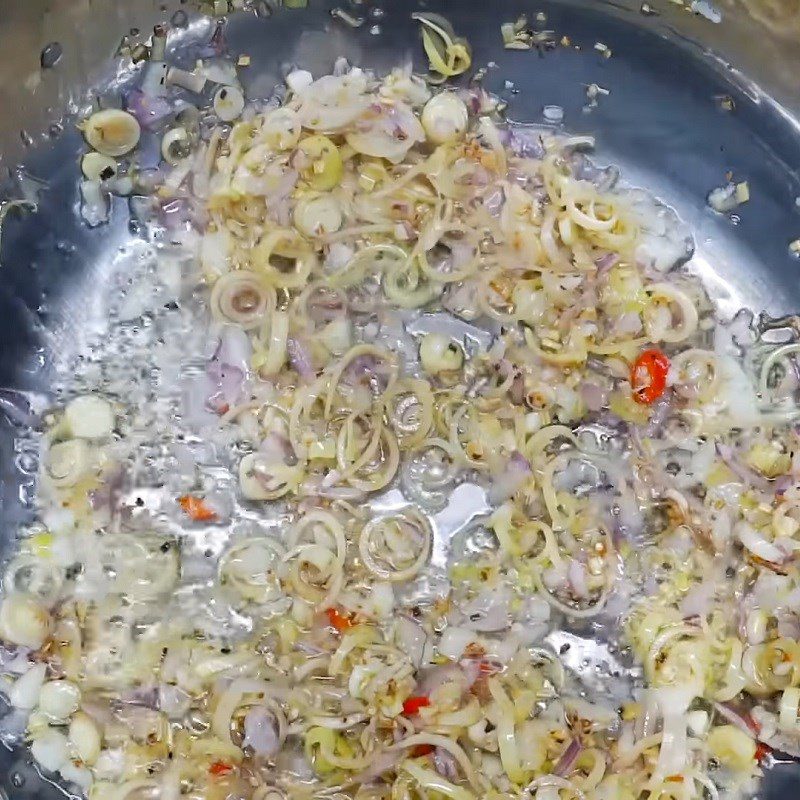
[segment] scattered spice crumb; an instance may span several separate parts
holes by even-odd
[[[365,21],[364,17],[351,15],[347,10],[338,7],[331,9],[330,14],[334,19],[338,19],[347,25],[348,27],[355,28],[361,27]]]
[[[585,91],[587,102],[583,110],[586,112],[590,111],[598,106],[598,98],[602,96],[607,96],[610,94],[610,90],[595,83],[585,85]]]
[[[593,84],[586,85],[586,92],[587,98],[591,100],[596,98],[601,95],[606,96],[610,94],[610,90],[595,83],[591,83]]]
[[[728,182],[724,185],[713,190],[708,194],[707,203],[711,208],[720,213],[728,213],[750,200],[750,193],[748,181],[733,183],[729,177]],[[732,221],[738,222],[738,217],[735,221],[732,216]]]
[[[612,54],[612,50],[604,43],[600,42],[595,42],[594,49],[600,53],[606,58],[610,58]]]
[[[719,95],[715,98],[718,106],[721,110],[731,112],[735,110],[735,102],[731,96],[727,95]]]
[[[240,55],[237,61],[237,65],[241,67],[245,67],[250,66],[251,62],[251,57],[248,55]]]

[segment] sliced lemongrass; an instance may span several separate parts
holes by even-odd
[[[343,222],[343,215],[341,206],[337,199],[329,195],[321,195],[299,201],[294,210],[294,224],[305,235],[313,238],[338,231],[341,227]]]
[[[107,109],[95,113],[82,124],[84,136],[89,145],[99,153],[104,155],[118,157],[126,154],[135,148],[139,141],[141,133],[139,122],[130,113],[117,109]]]
[[[444,372],[448,372],[460,369],[464,360],[464,353],[461,347],[444,334],[430,333],[423,337],[420,346],[420,359],[424,370],[429,374],[434,375]]]
[[[165,161],[172,166],[175,166],[190,154],[191,146],[191,138],[187,130],[183,127],[177,127],[169,130],[162,139],[161,146],[161,154]]]
[[[84,176],[90,181],[97,182],[111,179],[117,175],[118,167],[116,160],[110,157],[96,151],[92,151],[84,155],[81,160],[81,170]]]
[[[466,105],[458,96],[451,92],[443,92],[431,98],[426,104],[422,111],[421,122],[428,140],[436,144],[441,144],[450,142],[460,139],[466,131],[469,119],[468,112]]]
[[[221,86],[214,95],[213,102],[214,110],[222,121],[227,122],[231,122],[239,117],[244,109],[245,101],[243,93],[237,87],[229,86]]]

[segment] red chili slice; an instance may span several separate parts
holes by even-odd
[[[632,367],[630,379],[632,388],[633,399],[640,404],[650,404],[662,396],[666,388],[666,383],[671,361],[663,352],[657,349],[648,349],[640,354]]]
[[[403,704],[403,713],[408,716],[414,715],[419,712],[420,708],[425,707],[430,705],[430,701],[428,697],[424,696],[413,696],[406,699]]]

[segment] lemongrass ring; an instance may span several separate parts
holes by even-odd
[[[322,395],[326,392],[329,379],[327,375],[322,375],[303,391],[296,393],[293,403],[289,411],[289,438],[295,453],[300,459],[308,459],[309,445],[317,440],[312,424],[311,415],[315,405],[322,400]]]
[[[293,230],[278,229],[269,233],[259,242],[254,251],[254,264],[268,282],[278,288],[297,289],[304,286],[317,263],[316,256],[308,244]],[[274,258],[279,258],[289,263],[286,269]]]
[[[263,455],[259,453],[251,453],[242,458],[239,465],[239,483],[242,494],[248,500],[274,500],[296,490],[304,477],[304,468],[300,465],[290,465],[278,463],[265,463]]]
[[[571,220],[576,224],[589,231],[598,232],[607,232],[612,231],[617,221],[617,217],[613,210],[604,218],[598,215],[598,205],[602,210],[603,206],[602,201],[595,198],[589,198],[586,204],[588,211],[583,211],[578,205],[579,200],[571,196],[567,200],[567,211]]]
[[[382,283],[384,293],[389,300],[402,308],[410,309],[419,308],[426,305],[442,293],[442,283],[423,280],[417,258],[403,263],[395,263],[388,267],[384,273]]]
[[[302,127],[297,114],[292,108],[282,107],[269,112],[264,116],[259,134],[271,149],[281,151],[288,150],[296,146],[300,138]]]
[[[462,422],[469,426],[469,421],[468,417],[471,411],[475,411],[469,404],[463,403],[455,412],[450,420],[448,428],[448,440],[454,449],[458,451],[461,457],[462,462],[468,464],[476,469],[487,469],[485,461],[481,458],[480,454],[472,455],[468,452],[462,440],[462,436],[467,434],[461,430]]]
[[[426,439],[433,425],[433,394],[430,384],[424,380],[405,378],[398,380],[393,387],[391,393],[387,392],[385,403],[386,414],[390,425],[404,448],[414,448]]]
[[[336,198],[330,195],[322,195],[300,200],[294,208],[293,216],[295,227],[306,236],[310,238],[320,237],[339,230],[343,222],[343,212],[340,204]]]
[[[684,383],[690,387],[699,389],[698,394],[699,398],[710,398],[714,396],[720,382],[720,372],[717,362],[717,355],[713,352],[691,347],[673,357],[672,362],[676,383]],[[703,371],[701,375],[696,374],[699,370]]]
[[[237,542],[226,551],[220,559],[218,571],[220,582],[231,586],[239,595],[248,600],[261,603],[280,593],[275,566],[284,555],[284,548],[276,541],[269,537],[257,538],[251,537]]]
[[[325,417],[330,418],[333,403],[339,383],[346,368],[357,358],[366,356],[375,357],[388,366],[388,372],[385,387],[382,394],[389,392],[397,379],[399,366],[395,355],[388,350],[369,344],[357,344],[341,357],[333,369],[325,375],[327,386],[325,409]]]
[[[697,308],[690,298],[682,291],[669,283],[657,283],[646,286],[645,290],[652,299],[666,299],[668,303],[676,305],[680,312],[680,322],[677,327],[653,333],[653,325],[645,314],[645,327],[649,336],[658,337],[653,340],[675,343],[685,340],[696,332],[699,320]]]
[[[343,268],[329,275],[326,279],[328,285],[335,288],[346,288],[361,283],[367,275],[381,273],[395,265],[405,263],[409,255],[397,245],[371,245],[358,251]]]
[[[486,314],[499,322],[511,325],[518,322],[517,309],[513,301],[513,283],[510,273],[498,267],[477,278],[481,281],[481,289],[476,294],[477,303],[480,309]],[[503,311],[495,302],[496,298],[505,304]]]
[[[337,563],[344,564],[346,548],[346,539],[344,529],[334,515],[327,511],[317,510],[304,515],[292,528],[288,537],[289,547],[296,547],[309,535],[317,536],[316,532],[320,526],[322,531],[327,533],[331,541],[335,546]]]
[[[429,99],[423,109],[421,116],[421,122],[428,140],[438,145],[451,142],[460,139],[464,134],[468,126],[469,117],[466,105],[454,92],[442,92]]]
[[[396,474],[400,461],[400,452],[396,438],[386,426],[381,425],[376,457],[373,462],[360,467],[358,471],[348,476],[346,480],[351,487],[366,492],[374,492],[384,488],[389,484]]]
[[[191,137],[186,129],[182,127],[177,127],[169,130],[162,139],[161,144],[161,154],[165,161],[172,166],[176,166],[185,158],[190,154]]]
[[[123,156],[135,148],[139,141],[141,133],[140,125],[134,116],[118,109],[106,109],[95,113],[82,124],[84,137],[92,148],[103,155],[115,157]]]
[[[383,427],[382,421],[373,422],[370,418],[357,412],[352,412],[345,420],[337,434],[336,451],[337,462],[341,477],[346,479],[373,460],[378,453],[380,438]],[[365,444],[361,450],[358,449],[358,429],[360,425],[360,421],[364,422],[366,431],[370,432]]]
[[[561,799],[561,791],[566,790],[570,792],[574,800],[587,800],[586,794],[577,786],[571,781],[556,775],[544,775],[534,779],[522,790],[518,796],[519,800],[537,800],[538,790],[542,788],[553,788],[557,790],[557,796]]]
[[[581,759],[588,757],[592,758],[591,768],[586,776],[580,776],[573,779],[579,786],[582,791],[587,792],[592,792],[598,785],[605,775],[607,767],[605,753],[599,748],[587,748],[581,752]]]
[[[302,554],[304,560],[308,560],[320,545],[307,545],[301,544],[305,536],[311,534],[317,537],[327,534],[336,551],[325,548],[331,555],[331,562],[326,568],[327,574],[322,591],[315,589],[307,599],[315,603],[318,608],[327,608],[333,603],[341,590],[344,582],[343,570],[346,551],[346,539],[343,527],[331,513],[324,511],[314,511],[302,517],[289,532],[289,544],[292,548],[283,559],[288,560],[298,554]],[[301,578],[298,565],[292,570],[296,585]]]
[[[406,581],[415,577],[427,562],[432,548],[433,532],[427,519],[413,509],[373,519],[364,526],[358,540],[359,551],[364,564],[371,572],[379,577],[393,582]],[[409,534],[404,535],[404,526],[412,526],[421,537],[421,542],[407,542],[404,553],[401,549],[405,546],[401,539],[409,539]],[[392,550],[396,554],[401,552],[404,557],[400,565],[396,565],[392,559]],[[387,551],[385,555],[380,554],[381,549]]]
[[[444,373],[453,373],[461,369],[464,362],[464,352],[460,345],[444,334],[432,332],[424,335],[421,340],[419,350],[420,362],[425,372],[431,375],[438,375]]]
[[[337,319],[346,318],[347,314],[347,297],[343,290],[330,287],[325,280],[317,280],[310,283],[301,291],[292,304],[292,315],[293,323],[300,329],[313,327],[314,332],[318,331],[317,323],[326,324]],[[317,316],[322,316],[318,321]]]
[[[442,243],[448,248],[447,242],[442,241],[450,234],[455,233],[463,237],[473,238],[464,226],[456,224],[451,224],[444,228],[438,225],[435,230],[435,242],[426,241],[424,247],[417,247],[416,258],[422,273],[431,280],[444,283],[455,282],[465,280],[477,271],[479,260],[479,249],[476,241],[464,242],[465,246],[469,246],[472,252],[469,258],[463,266],[445,272],[434,269],[429,263],[428,255],[438,243]],[[424,241],[422,233],[419,242]]]
[[[245,99],[241,90],[234,86],[221,86],[216,92],[213,98],[213,108],[219,118],[224,122],[231,122],[239,117],[244,109]]]
[[[639,233],[639,229],[631,218],[627,217],[619,217],[616,222],[613,230],[593,233],[591,236],[597,246],[604,247],[609,250],[622,253],[626,252],[633,247]]]
[[[607,602],[609,594],[607,588],[604,588],[593,604],[585,608],[577,608],[569,605],[563,602],[550,592],[544,584],[540,574],[536,572],[533,577],[539,593],[549,604],[569,617],[580,619],[587,619],[596,616],[602,612]]]
[[[524,773],[522,769],[518,743],[515,732],[515,710],[514,705],[501,685],[497,677],[490,677],[487,681],[489,692],[500,712],[497,716],[497,737],[498,749],[502,765],[510,780],[518,785],[524,782]]]
[[[81,160],[81,170],[85,178],[92,182],[98,182],[111,179],[117,175],[119,167],[116,160],[108,156],[102,154],[96,151],[92,151],[84,155]]]
[[[283,561],[290,562],[288,579],[294,594],[321,609],[329,607],[343,586],[344,578],[342,567],[336,561],[332,552],[321,545],[305,544],[296,547],[286,553]]]
[[[270,309],[274,309],[276,304],[275,289],[266,282],[259,274],[246,270],[235,270],[222,275],[214,284],[209,301],[210,310],[213,317],[219,321],[238,325],[246,330],[250,330],[259,326]]]
[[[772,351],[763,362],[760,373],[759,386],[759,390],[762,397],[768,397],[770,392],[769,383],[770,374],[777,363],[788,358],[790,356],[800,352],[800,343],[790,343],[781,346]]]
[[[303,178],[316,191],[329,191],[339,184],[343,177],[344,167],[342,156],[336,144],[329,138],[323,135],[312,135],[300,141],[297,147],[298,152],[308,165],[303,167],[300,171]]]

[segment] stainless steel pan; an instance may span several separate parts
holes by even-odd
[[[567,129],[597,136],[599,161],[620,164],[628,181],[646,186],[678,210],[694,231],[697,248],[689,267],[699,273],[727,316],[744,307],[778,316],[800,310],[800,261],[790,252],[789,243],[800,236],[800,1],[792,0],[717,0],[716,4],[651,0],[643,7],[640,0],[540,0],[533,5],[512,0],[430,0],[424,7],[446,14],[473,45],[475,66],[490,64],[485,85],[507,98],[512,119],[541,122],[544,104],[562,105]],[[137,40],[156,23],[173,20],[169,51],[179,60],[206,46],[218,23],[173,0],[28,0],[24,3],[1,1],[0,13],[0,197],[35,199],[38,211],[25,215],[10,214],[3,226],[0,253],[0,514],[3,548],[11,546],[17,527],[29,517],[34,454],[17,426],[28,413],[51,402],[75,358],[91,357],[90,345],[106,329],[105,298],[137,235],[122,204],[114,209],[111,224],[89,231],[76,215],[78,158],[84,147],[73,120],[99,96],[111,102],[136,74],[118,69],[114,54],[123,36]],[[354,29],[331,17],[332,0],[311,0],[308,10],[273,9],[273,0],[254,0],[252,10],[231,14],[223,29],[231,52],[251,55],[243,80],[250,96],[267,96],[289,64],[327,72],[338,55],[380,70],[412,56],[419,69],[425,67],[410,14],[418,3],[388,0],[380,4],[350,0],[341,5],[364,22]],[[502,50],[499,25],[523,12],[545,12],[548,27],[575,46],[541,53]],[[27,764],[23,753],[0,750],[0,786],[11,798],[42,797],[52,792]],[[724,182],[727,172],[749,182],[752,199],[732,220],[713,213],[706,205],[707,192]],[[793,765],[772,770],[763,798],[800,797],[800,775]],[[586,86],[595,82],[610,91],[588,110]],[[608,59],[593,46],[599,41],[612,51]]]

